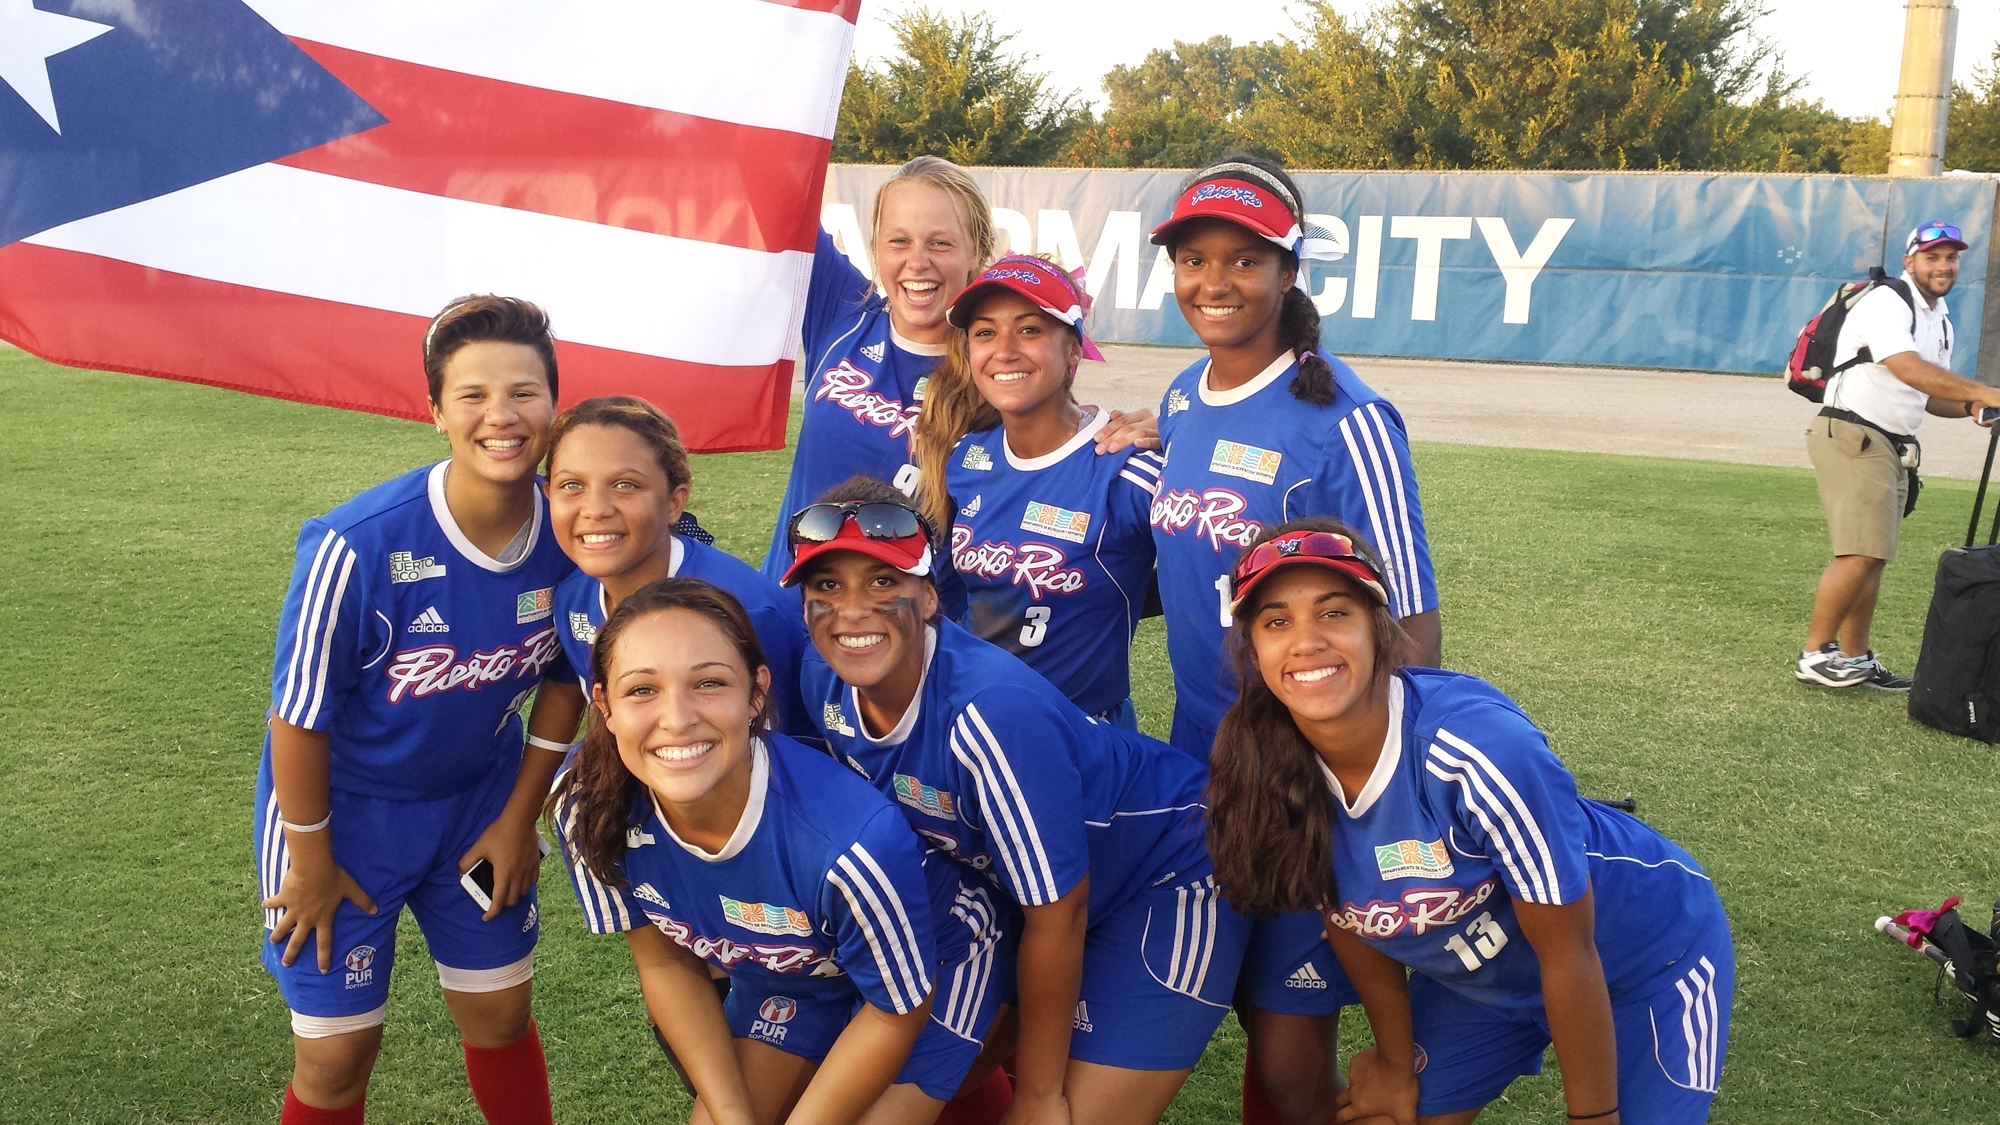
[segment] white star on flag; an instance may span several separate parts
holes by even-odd
[[[36,9],[31,0],[0,0],[0,82],[9,86],[60,135],[61,129],[45,60],[114,30],[113,26]]]

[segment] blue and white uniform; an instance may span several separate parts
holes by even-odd
[[[1151,513],[1177,702],[1171,742],[1206,760],[1222,716],[1235,700],[1234,677],[1222,664],[1229,615],[1229,574],[1243,547],[1262,529],[1307,515],[1331,516],[1361,532],[1381,557],[1391,610],[1399,619],[1438,608],[1436,585],[1404,426],[1398,413],[1339,359],[1327,357],[1334,373],[1335,401],[1324,408],[1292,397],[1289,387],[1298,365],[1289,351],[1247,384],[1223,393],[1206,387],[1207,359],[1176,376],[1159,409],[1166,468]]]
[[[821,734],[799,695],[798,672],[801,657],[809,647],[798,592],[783,589],[740,560],[718,548],[677,534],[672,537],[668,576],[700,579],[723,589],[743,604],[770,668],[774,729],[817,744]],[[609,614],[602,582],[578,570],[558,586],[555,597],[563,654],[561,671],[574,675],[588,695],[592,644]]]
[[[294,1029],[311,1037],[378,1025],[386,1002],[398,914],[407,902],[422,928],[446,989],[465,992],[495,991],[529,980],[538,924],[534,891],[489,923],[459,884],[458,858],[499,815],[519,774],[525,739],[520,711],[561,655],[554,615],[554,589],[574,567],[554,543],[541,493],[514,562],[496,561],[471,544],[452,518],[444,497],[445,461],[371,488],[322,516],[306,521],[298,539],[295,568],[281,613],[271,695],[273,717],[329,736],[332,854],[379,906],[374,917],[343,901],[335,917],[334,972],[320,974],[314,938],[309,938],[291,968],[278,963],[282,947],[264,943],[262,957],[294,1013]],[[275,895],[289,866],[266,738],[256,791],[256,845],[262,894]],[[266,937],[279,913],[265,910]]]
[[[1136,1069],[1178,1069],[1195,1063],[1229,1005],[1248,929],[1246,921],[1223,905],[1207,854],[1202,823],[1205,770],[1194,759],[1145,736],[1092,720],[1019,660],[943,619],[926,630],[925,671],[916,697],[896,727],[877,738],[866,730],[855,691],[837,679],[815,651],[804,661],[804,689],[821,706],[823,727],[833,751],[894,801],[931,847],[995,881],[1009,900],[1022,906],[1050,905],[1090,877],[1082,982],[1071,1055],[1085,1061]]]
[[[1390,734],[1364,789],[1350,801],[1327,770],[1337,805],[1333,865],[1340,901],[1330,921],[1411,969],[1410,995],[1416,1040],[1422,1051],[1420,1115],[1453,1113],[1490,1102],[1516,1077],[1538,1072],[1549,1040],[1538,958],[1519,928],[1513,902],[1565,906],[1593,893],[1596,941],[1613,1009],[1619,1064],[1619,1104],[1626,1121],[1705,1122],[1719,1076],[1728,1031],[1734,964],[1728,924],[1712,882],[1688,853],[1634,817],[1578,796],[1573,778],[1515,702],[1476,677],[1428,669],[1406,669],[1390,684]]]
[[[1038,458],[1021,458],[1010,449],[1002,426],[970,434],[953,450],[946,485],[958,512],[952,532],[952,562],[965,587],[968,609],[958,622],[973,634],[1015,654],[1089,714],[1136,730],[1130,698],[1129,651],[1152,575],[1154,547],[1148,518],[1164,462],[1158,454],[1138,449],[1098,456],[1094,441],[1110,417],[1100,409],[1066,444]]]
[[[804,361],[808,364],[804,390],[801,427],[782,505],[762,570],[775,583],[790,563],[785,536],[791,517],[834,486],[858,474],[893,483],[908,493],[914,489],[913,433],[928,377],[942,361],[946,347],[910,341],[893,330],[887,301],[821,230],[812,264],[802,331]]]
[[[744,813],[721,852],[710,853],[677,837],[650,792],[641,787],[633,810],[620,869],[624,885],[613,885],[590,873],[568,845],[574,812],[566,805],[555,818],[585,921],[593,934],[622,933],[650,923],[686,950],[729,975],[731,986],[724,1005],[732,1036],[747,1038],[814,1061],[823,1060],[862,1002],[894,1015],[913,1012],[932,994],[939,936],[934,923],[925,849],[891,804],[825,754],[779,734],[768,734],[754,741],[750,794]],[[958,1076],[926,1085],[932,1096],[949,1099]]]

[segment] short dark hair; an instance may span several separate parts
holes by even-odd
[[[431,321],[424,340],[424,365],[430,402],[438,404],[442,391],[445,365],[455,352],[470,343],[490,341],[520,344],[534,349],[542,361],[552,403],[558,395],[558,374],[555,341],[547,314],[541,307],[525,299],[487,294],[462,296],[448,303]]]

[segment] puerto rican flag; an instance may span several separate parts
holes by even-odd
[[[780,448],[825,171],[860,0],[156,0],[0,0],[0,336],[57,363],[173,378],[393,416],[427,419],[420,346],[428,318],[454,296],[489,291],[532,299],[549,310],[558,336],[564,403],[603,393],[639,393],[672,414],[692,449]]]

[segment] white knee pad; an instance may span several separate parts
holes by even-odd
[[[501,991],[524,983],[532,979],[534,972],[532,952],[517,961],[504,966],[488,969],[463,969],[450,967],[440,962],[437,967],[441,987],[447,991],[463,993],[487,993]]]
[[[317,1039],[373,1029],[384,1024],[386,1017],[386,1003],[374,1010],[356,1015],[336,1017],[319,1017],[306,1015],[295,1011],[291,1011],[291,1026],[295,1036],[306,1039]]]

